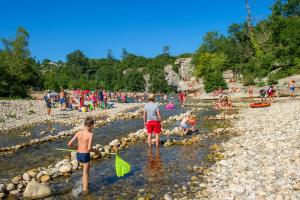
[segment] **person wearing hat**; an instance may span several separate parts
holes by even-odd
[[[150,148],[152,146],[152,142],[151,137],[154,132],[155,135],[156,147],[159,147],[160,138],[161,128],[161,117],[159,108],[158,104],[154,102],[155,100],[155,96],[152,94],[150,94],[148,98],[148,103],[145,103],[144,112],[144,124],[147,129],[148,137],[148,144]]]

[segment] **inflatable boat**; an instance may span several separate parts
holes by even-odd
[[[251,108],[255,108],[268,107],[272,104],[271,103],[267,103],[261,102],[263,103],[251,103],[250,106]]]

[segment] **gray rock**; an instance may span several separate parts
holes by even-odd
[[[72,169],[75,170],[78,168],[79,164],[77,160],[73,160],[71,161],[72,167]]]
[[[21,176],[18,176],[14,177],[11,181],[13,182],[11,183],[18,184],[22,179],[22,177]]]
[[[5,193],[0,192],[0,199],[5,197]]]
[[[37,172],[32,170],[33,171],[28,171],[27,173],[32,177],[36,177],[37,176]]]
[[[163,200],[172,200],[172,196],[168,193],[166,194],[165,194],[163,198],[165,199]]]
[[[29,182],[23,194],[23,197],[26,198],[35,199],[44,198],[51,195],[51,190],[48,185],[41,184],[37,182]]]
[[[6,185],[7,192],[8,191],[10,191],[15,189],[15,185],[12,183],[10,183]]]
[[[38,173],[36,177],[38,179],[40,179],[45,173],[46,172],[42,171]]]
[[[144,193],[146,191],[144,190],[146,189],[142,188],[137,191],[140,193]]]
[[[21,193],[17,190],[13,190],[9,192],[10,194],[16,196],[20,194]]]
[[[109,146],[117,146],[119,144],[119,140],[117,139],[114,140],[109,143]]]
[[[4,192],[5,190],[5,185],[4,184],[0,184],[0,193]]]
[[[68,165],[64,165],[60,167],[59,168],[59,172],[66,173],[73,171],[72,170],[72,165],[70,164],[66,164]]]
[[[21,189],[25,186],[21,183],[17,185],[18,190],[19,189]]]
[[[26,181],[30,181],[31,179],[30,175],[28,173],[24,173],[22,177],[24,181],[25,180]]]

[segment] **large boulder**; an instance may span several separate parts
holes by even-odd
[[[23,194],[23,197],[29,199],[35,199],[44,198],[51,195],[51,190],[49,186],[33,181],[34,182],[29,182]]]

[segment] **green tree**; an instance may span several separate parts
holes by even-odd
[[[16,96],[23,97],[27,96],[28,89],[31,87],[34,87],[37,82],[36,80],[39,79],[38,74],[35,67],[36,62],[30,57],[30,52],[28,48],[29,33],[22,27],[17,30],[16,34],[16,38],[13,40],[2,39],[2,44],[3,42],[4,49],[0,51],[1,53],[0,61],[1,67],[0,66],[1,72],[6,75],[2,78],[0,86],[3,87],[0,89],[1,93],[0,96]]]
[[[125,86],[126,90],[134,92],[141,92],[145,91],[145,81],[143,77],[142,73],[138,72],[139,71],[132,70],[127,73],[124,79]]]
[[[82,51],[78,50],[75,51],[71,53],[66,56],[67,60],[66,64],[67,68],[70,72],[72,77],[78,78],[85,74],[88,68],[89,62],[88,58],[86,57]]]

